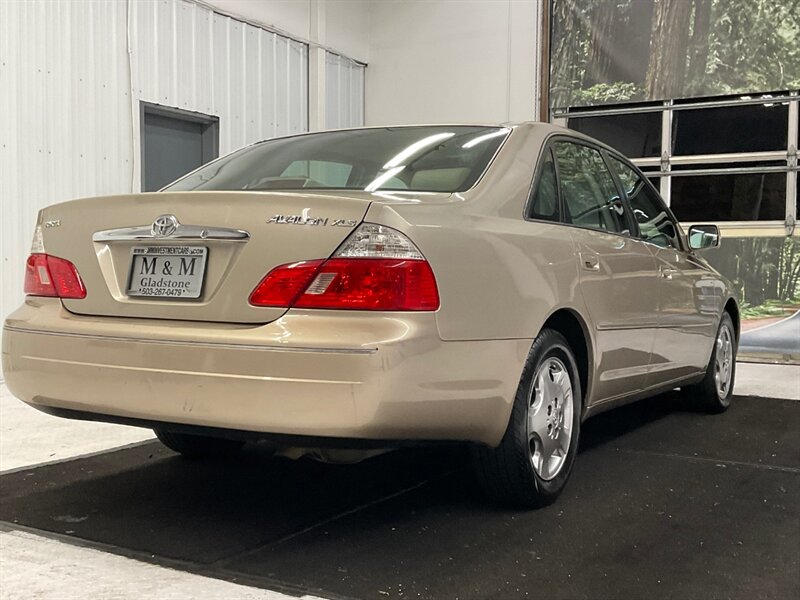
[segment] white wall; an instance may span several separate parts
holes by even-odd
[[[201,5],[180,0],[161,0],[157,2],[135,2],[131,4],[129,19],[133,95],[135,99],[202,113],[219,117],[219,149],[220,156],[261,139],[306,131],[308,127],[308,48],[305,44],[217,13]],[[134,130],[139,131],[139,112],[133,108]],[[137,168],[133,179],[140,180],[139,161],[134,161]],[[132,137],[137,157],[139,135]]]
[[[309,68],[308,87],[309,115],[309,129],[313,131],[340,126],[341,121],[338,117],[344,107],[338,93],[327,89],[329,83],[339,83],[339,76],[332,80],[328,70],[331,54],[338,56],[361,71],[361,85],[359,91],[363,94],[363,68],[357,67],[356,62],[363,64],[367,62],[369,51],[369,15],[373,2],[369,0],[195,0],[204,2],[218,10],[287,34],[309,45],[308,64]],[[356,120],[347,125],[363,125],[363,109]],[[325,123],[329,115],[336,116],[333,123]],[[333,108],[328,104],[332,100],[337,103]]]
[[[139,99],[221,116],[220,149],[223,153],[258,138],[304,129],[329,125],[387,124],[445,121],[489,122],[538,118],[538,44],[541,0],[195,0],[100,0],[88,1],[0,0],[0,319],[21,302],[23,266],[38,208],[75,197],[136,191],[139,184]],[[209,7],[288,34],[292,39],[210,12]],[[366,89],[365,116],[359,112],[359,98],[342,98],[343,89],[360,94],[362,84]],[[330,72],[331,52],[343,57],[335,77]],[[349,58],[370,65],[364,70]]]
[[[2,256],[0,275],[0,318],[21,303],[24,264],[28,254],[38,209],[55,202],[82,196],[127,192],[131,191],[133,172],[132,116],[126,47],[126,7],[124,3],[52,2],[0,2],[0,249]]]
[[[325,127],[329,129],[336,129],[356,127],[364,124],[364,92],[365,70],[364,66],[351,60],[336,54],[326,52],[325,67],[326,78],[325,85]]]
[[[538,59],[537,48],[541,24],[541,0],[382,0],[370,4],[370,39],[366,91],[366,121],[367,125],[439,122],[494,122],[538,119]]]
[[[309,42],[313,45],[318,43],[337,53],[363,63],[368,61],[369,45],[368,32],[370,7],[374,3],[369,0],[203,0],[208,4],[220,10],[285,32],[303,41]],[[319,18],[323,23],[316,23]]]
[[[311,129],[332,126],[314,117],[325,112],[325,52],[314,53],[317,45],[369,65],[365,73],[365,122],[369,125],[432,122],[491,122],[539,119],[539,78],[541,57],[538,49],[544,0],[205,0],[219,8],[283,30],[311,43],[310,59]]]

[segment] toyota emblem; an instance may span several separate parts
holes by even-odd
[[[151,231],[153,237],[167,237],[174,234],[180,224],[177,218],[171,214],[165,214],[156,218],[152,224]]]

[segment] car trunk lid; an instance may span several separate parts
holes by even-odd
[[[62,301],[73,314],[245,323],[265,323],[280,317],[286,309],[250,306],[249,294],[271,269],[282,264],[329,257],[363,218],[371,198],[296,192],[165,192],[84,199],[51,206],[42,212],[45,252],[73,261],[87,289],[86,299]]]

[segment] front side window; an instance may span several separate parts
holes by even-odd
[[[486,169],[499,147],[510,132],[509,128],[478,126],[420,126],[375,128],[325,132],[269,140],[245,148],[207,165],[165,188],[170,191],[199,190],[251,190],[336,189],[372,191],[402,191],[457,192],[471,188]]]
[[[626,194],[635,219],[637,221],[641,238],[646,241],[665,248],[669,247],[679,249],[680,245],[678,230],[661,199],[634,170],[612,156],[610,161],[621,182]]]
[[[556,142],[553,146],[558,166],[559,178],[565,213],[564,220],[575,225],[615,233],[622,233],[626,231],[624,207],[620,199],[612,177],[599,151],[591,147],[569,142]]]

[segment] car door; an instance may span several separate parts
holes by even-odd
[[[657,326],[658,292],[655,258],[645,244],[630,235],[631,221],[614,180],[599,149],[588,145],[561,139],[553,143],[565,222],[571,225],[570,232],[576,248],[580,286],[595,332],[596,339],[594,393],[590,401],[602,401],[641,389],[645,383]]]
[[[707,366],[720,310],[720,301],[718,279],[702,260],[687,251],[678,224],[654,188],[629,165],[613,155],[610,162],[624,188],[630,207],[637,222],[637,234],[650,248],[657,262],[659,286],[659,327],[656,335],[650,372],[647,385],[663,384],[685,377]]]

